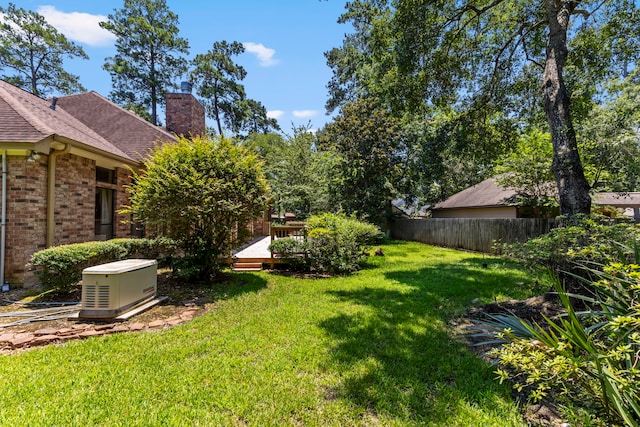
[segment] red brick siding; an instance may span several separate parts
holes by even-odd
[[[6,209],[7,215],[6,232],[5,281],[11,284],[23,283],[27,270],[26,265],[30,260],[32,254],[46,247],[46,204],[47,182],[47,156],[42,156],[36,162],[27,162],[26,157],[18,156],[7,156],[7,204]]]
[[[66,154],[56,158],[56,181],[55,190],[56,194],[55,207],[55,228],[53,244],[58,245],[83,242],[94,240],[95,220],[95,196],[96,182],[95,161],[72,154]]]
[[[11,284],[18,285],[30,280],[34,276],[25,268],[34,252],[46,248],[47,187],[47,156],[43,154],[37,162],[27,162],[25,156],[7,156],[7,212],[5,274],[5,280]],[[67,154],[56,158],[56,177],[55,226],[53,244],[58,245],[95,240],[95,212],[96,166],[95,161],[72,154]],[[131,183],[131,174],[127,168],[117,168],[116,173],[116,185],[99,185],[115,189],[115,203],[116,211],[114,227],[115,237],[127,237],[131,235],[131,227],[128,222],[129,216],[116,212],[129,202],[129,197],[124,187]]]
[[[205,112],[203,107],[193,95],[188,93],[172,93],[166,95],[166,127],[168,131],[188,137],[204,136],[205,132]]]
[[[114,205],[116,206],[116,211],[114,219],[114,235],[118,238],[131,236],[131,232],[130,215],[119,213],[121,209],[129,204],[129,195],[126,189],[126,187],[130,186],[132,181],[131,176],[131,172],[125,168],[116,168],[116,179],[117,187],[115,193]]]

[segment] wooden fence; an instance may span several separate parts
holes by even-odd
[[[391,227],[391,237],[400,240],[417,241],[434,245],[490,253],[494,242],[499,241],[506,243],[522,242],[545,233],[560,224],[556,219],[485,219],[463,218],[449,219],[437,218],[429,219],[399,219],[394,221]]]

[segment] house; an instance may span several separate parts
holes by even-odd
[[[31,279],[26,267],[33,253],[46,247],[108,238],[137,236],[140,232],[127,223],[128,218],[117,211],[129,203],[125,187],[131,183],[132,171],[141,167],[144,156],[156,145],[176,141],[175,134],[202,135],[205,129],[204,109],[191,93],[166,94],[167,129],[152,125],[94,92],[45,100],[0,80],[0,152],[2,167],[0,250],[0,282],[20,284]]]
[[[592,196],[592,201],[594,205],[603,206],[610,206],[616,209],[618,213],[626,216],[633,217],[636,221],[640,221],[640,192],[615,193],[613,192],[602,192],[596,193]]]
[[[432,209],[431,213],[433,218],[513,218],[532,217],[532,212],[531,208],[518,206],[515,204],[516,196],[516,190],[505,188],[497,184],[496,178],[489,178],[460,192],[453,195],[447,199],[436,204]]]
[[[439,203],[434,206],[431,213],[433,218],[527,218],[536,217],[535,210],[531,207],[517,205],[516,200],[517,190],[501,187],[493,177],[485,180],[458,193]],[[592,194],[592,201],[594,206],[611,206],[615,208],[621,213],[640,221],[640,193],[611,193],[601,192]]]

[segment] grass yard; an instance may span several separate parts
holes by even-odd
[[[530,273],[500,259],[412,243],[393,242],[383,246],[386,257],[370,257],[367,268],[353,276],[324,279],[302,279],[264,273],[236,273],[233,283],[214,291],[220,298],[215,307],[187,324],[157,333],[130,333],[90,339],[0,357],[0,426],[272,426],[276,425],[333,426],[517,426],[524,425],[517,406],[513,403],[507,386],[499,385],[491,368],[449,335],[447,321],[470,306],[476,297],[481,303],[508,298],[531,297],[527,283],[534,281]]]

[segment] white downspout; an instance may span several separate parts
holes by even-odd
[[[64,149],[60,150],[54,150],[49,154],[48,161],[48,179],[47,183],[48,185],[47,196],[46,239],[46,248],[53,246],[54,242],[55,224],[55,198],[56,161],[56,157],[68,153],[71,149],[71,145],[66,143]]]
[[[6,158],[7,154],[6,150],[3,150],[1,155],[2,159],[2,198],[1,202],[0,225],[0,285],[5,284],[5,268],[6,234],[6,211],[7,197],[6,192],[7,170],[7,163]]]

